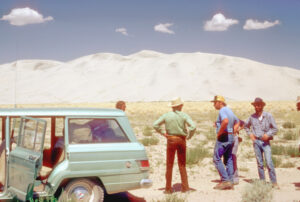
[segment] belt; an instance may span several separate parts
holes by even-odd
[[[177,134],[179,135],[169,134],[168,133],[168,137],[173,137],[186,138],[186,136],[182,135]]]

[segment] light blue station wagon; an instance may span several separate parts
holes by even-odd
[[[149,178],[149,162],[143,145],[138,142],[127,118],[124,112],[116,109],[72,108],[36,108],[32,109],[0,109],[0,132],[1,136],[0,153],[0,200],[7,200],[16,199],[24,201],[34,198],[54,196],[58,197],[59,201],[65,201],[71,198],[77,201],[103,201],[105,193],[110,194],[134,189],[151,187],[152,182]]]

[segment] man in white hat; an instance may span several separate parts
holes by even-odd
[[[178,164],[182,182],[181,191],[185,192],[189,191],[188,177],[186,171],[186,139],[190,139],[193,135],[196,129],[194,122],[192,120],[186,113],[182,112],[183,102],[180,98],[176,98],[171,101],[170,106],[172,107],[172,111],[164,114],[157,120],[154,122],[153,126],[156,131],[162,135],[167,138],[166,171],[166,182],[165,193],[169,194],[173,192],[172,189],[172,172],[175,155],[176,151],[177,151]],[[165,124],[165,131],[161,130],[161,124]]]

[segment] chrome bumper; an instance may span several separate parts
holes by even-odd
[[[148,179],[142,179],[140,182],[141,189],[142,188],[147,188],[151,187],[153,183],[152,180]]]

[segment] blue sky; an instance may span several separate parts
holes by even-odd
[[[45,0],[33,1],[23,0],[9,0],[0,2],[0,64],[22,59],[46,59],[62,61],[68,61],[86,55],[102,52],[107,52],[128,55],[143,50],[152,50],[165,53],[190,52],[196,52],[215,53],[247,58],[268,64],[293,67],[300,69],[300,0],[205,0],[190,0],[186,1],[174,0],[109,0],[105,1],[99,0]],[[29,16],[24,17],[26,11]],[[244,25],[248,19],[248,26]]]

